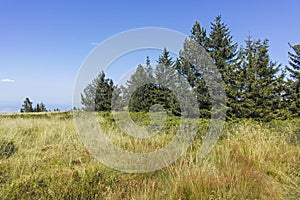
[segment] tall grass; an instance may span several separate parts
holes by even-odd
[[[76,132],[71,113],[43,113],[39,114],[0,115],[0,142],[14,144],[14,151],[8,156],[0,157],[0,199],[300,199],[300,147],[298,135],[300,128],[300,120],[286,121],[275,121],[265,124],[249,120],[244,120],[226,123],[222,136],[210,154],[202,160],[197,156],[201,145],[201,141],[208,126],[208,120],[200,120],[200,125],[197,136],[193,144],[184,155],[171,165],[161,170],[150,173],[138,174],[129,174],[116,171],[99,163],[82,144]],[[160,148],[169,142],[175,134],[180,122],[179,118],[169,117],[160,134],[150,139],[136,139],[125,134],[115,124],[112,116],[107,113],[98,113],[100,124],[105,130],[111,142],[125,149],[135,152],[148,152]],[[149,124],[146,114],[132,114],[134,120],[147,119],[138,123]]]

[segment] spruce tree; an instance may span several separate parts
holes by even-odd
[[[155,71],[156,84],[158,88],[156,97],[157,99],[157,103],[161,104],[163,105],[165,109],[169,110],[171,114],[179,115],[180,111],[179,105],[177,101],[175,95],[176,97],[177,74],[173,59],[171,56],[169,51],[165,48],[164,49],[161,56],[160,55],[157,61],[157,65]]]
[[[237,97],[240,105],[239,107],[240,111],[238,112],[240,117],[253,118],[268,121],[281,117],[285,114],[282,110],[281,96],[284,88],[282,86],[284,79],[284,74],[279,72],[281,66],[270,60],[269,51],[268,40],[260,41],[262,40],[253,40],[249,37],[246,41],[246,46],[242,50],[243,59],[240,70],[240,80],[242,84]]]
[[[200,115],[202,117],[210,117],[210,113],[211,105],[210,96],[208,92],[208,84],[204,81],[203,74],[206,69],[199,69],[194,65],[185,59],[185,56],[193,54],[196,50],[191,46],[189,41],[193,41],[202,46],[206,50],[208,50],[208,37],[206,36],[206,32],[205,28],[201,27],[199,22],[195,22],[191,30],[191,34],[188,39],[184,42],[183,48],[180,52],[180,59],[176,62],[175,66],[178,72],[186,78],[192,89],[197,95],[198,103],[199,103]]]
[[[138,66],[135,72],[131,75],[130,79],[126,82],[126,87],[123,87],[122,91],[123,91],[124,104],[129,105],[129,111],[133,111],[137,112],[140,111],[144,111],[148,112],[151,105],[155,104],[155,96],[154,98],[156,87],[154,83],[153,70],[152,66],[150,64],[150,60],[148,56],[147,55],[146,62],[146,66],[138,65]]]
[[[38,102],[36,106],[33,110],[35,111],[33,112],[42,112],[40,110],[40,106]]]
[[[207,50],[208,46],[208,39],[207,35],[206,30],[205,28],[201,27],[200,23],[197,21],[196,21],[193,26],[190,32],[191,32],[190,39],[191,39],[196,42],[200,45]]]
[[[173,85],[174,84],[175,72],[175,71],[173,67],[174,61],[173,62],[171,55],[170,57],[170,52],[167,51],[165,47],[161,56],[160,55],[157,61],[157,65],[155,71],[155,77],[159,87],[160,88],[166,87],[167,88]]]
[[[24,100],[24,102],[21,109],[20,108],[20,112],[33,112],[34,110],[33,111],[32,103],[28,97]]]
[[[226,24],[221,21],[221,17],[220,15],[215,18],[215,19],[213,23],[211,23],[211,32],[210,32],[207,44],[208,48],[208,52],[209,52],[215,64],[220,71],[223,77],[224,81],[228,79],[229,74],[228,69],[229,71],[228,66],[234,65],[236,61],[237,49],[237,43],[233,42],[233,37],[232,37],[229,29]]]
[[[36,105],[37,106],[33,108],[33,112],[47,112],[47,110],[45,104],[44,105],[41,101],[41,103],[37,103]]]
[[[111,105],[113,89],[113,81],[110,79],[105,79],[105,75],[103,71],[102,71],[99,76],[99,81],[96,87],[95,102],[95,110],[98,111],[106,111],[111,110]]]
[[[113,81],[110,79],[105,78],[105,75],[103,71],[98,75],[98,77],[93,80],[92,83],[88,84],[81,95],[81,100],[85,110],[90,111],[106,111],[111,110],[112,97],[114,89],[117,87],[113,85]]]
[[[236,69],[239,64],[237,58],[237,43],[233,42],[233,37],[232,37],[229,29],[226,24],[221,21],[221,17],[220,15],[215,18],[214,23],[211,23],[211,31],[208,38],[207,43],[207,49],[210,54],[213,61],[220,73],[221,73],[222,79],[225,84],[225,90],[227,97],[227,116],[230,118],[234,117],[234,108],[236,101],[236,95],[237,85],[236,78],[237,74],[236,73]]]
[[[47,110],[45,105],[42,101],[39,105],[40,109],[40,112],[47,112]]]
[[[288,52],[289,59],[289,63],[290,67],[286,67],[289,72],[292,79],[288,81],[288,86],[287,99],[289,104],[289,108],[292,113],[292,115],[296,117],[300,117],[300,44],[292,46],[293,45],[289,44],[290,48],[294,51],[292,52]]]

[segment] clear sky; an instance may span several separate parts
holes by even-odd
[[[235,41],[242,45],[249,33],[256,39],[262,39],[266,38],[270,40],[270,54],[273,60],[286,65],[288,61],[287,52],[289,51],[288,42],[295,44],[300,43],[300,0],[292,0],[279,1],[271,0],[216,0],[204,1],[200,0],[174,1],[132,1],[106,1],[52,0],[38,1],[28,0],[24,1],[8,0],[0,0],[0,112],[18,111],[25,97],[29,97],[34,103],[42,101],[49,107],[54,106],[61,108],[71,108],[73,87],[76,76],[81,64],[95,45],[115,34],[130,29],[146,27],[160,27],[172,29],[189,35],[191,28],[195,21],[199,21],[201,25],[208,29],[215,16],[221,14],[224,22],[229,26]],[[141,61],[140,55],[133,63],[144,62],[144,56]]]

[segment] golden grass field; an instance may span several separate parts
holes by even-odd
[[[200,126],[196,139],[186,153],[170,166],[154,172],[135,174],[120,172],[105,166],[92,157],[88,150],[82,144],[76,131],[71,112],[56,113],[24,114],[6,114],[0,115],[0,199],[138,199],[260,199],[300,199],[300,120],[274,121],[267,123],[262,123],[251,120],[241,120],[237,122],[227,122],[222,135],[219,141],[207,157],[200,159],[197,155],[209,121],[200,119]],[[148,141],[136,139],[125,135],[114,123],[111,115],[107,113],[99,113],[98,117],[112,143],[131,151],[151,151],[165,145],[174,136],[179,118],[170,117],[161,134]],[[143,119],[137,123],[148,123],[145,114],[134,114],[135,119]]]

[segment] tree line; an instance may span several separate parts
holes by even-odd
[[[51,110],[46,108],[46,105],[42,102],[36,104],[36,106],[33,106],[33,103],[28,96],[27,98],[26,96],[25,100],[24,100],[20,110],[21,113],[39,112],[51,112]],[[53,109],[54,113],[55,112],[61,111],[57,108]],[[76,106],[75,108],[74,106],[72,110],[77,110]]]
[[[38,102],[34,108],[33,103],[28,97],[26,99],[25,97],[24,103],[23,101],[22,108],[20,110],[21,114],[23,112],[47,112],[48,110],[46,108],[45,104],[43,102],[39,103]]]
[[[241,118],[252,118],[267,121],[274,119],[285,119],[300,116],[300,102],[299,98],[300,94],[299,90],[300,84],[300,45],[290,45],[291,51],[286,54],[289,56],[289,66],[284,67],[271,59],[269,53],[269,40],[254,39],[249,35],[243,45],[239,45],[234,41],[229,28],[222,20],[221,16],[217,16],[211,24],[209,32],[196,21],[190,32],[190,35],[185,42],[178,58],[172,58],[169,51],[165,48],[162,54],[158,59],[155,67],[151,67],[149,57],[147,57],[145,65],[139,65],[125,86],[116,86],[111,79],[105,77],[104,71],[86,87],[81,95],[82,103],[85,110],[96,111],[108,111],[113,107],[114,110],[147,111],[155,105],[159,104],[163,106],[165,110],[175,115],[182,115],[182,109],[178,100],[172,91],[172,87],[181,92],[193,91],[197,99],[201,117],[207,118],[211,116],[211,110],[212,104],[210,95],[208,89],[209,85],[204,78],[203,71],[199,70],[194,64],[185,59],[185,55],[191,54],[194,50],[190,46],[186,45],[189,41],[195,42],[203,47],[208,53],[221,75],[226,95],[226,111],[228,119]],[[186,112],[192,112],[191,104]],[[184,84],[183,77],[188,84]]]

